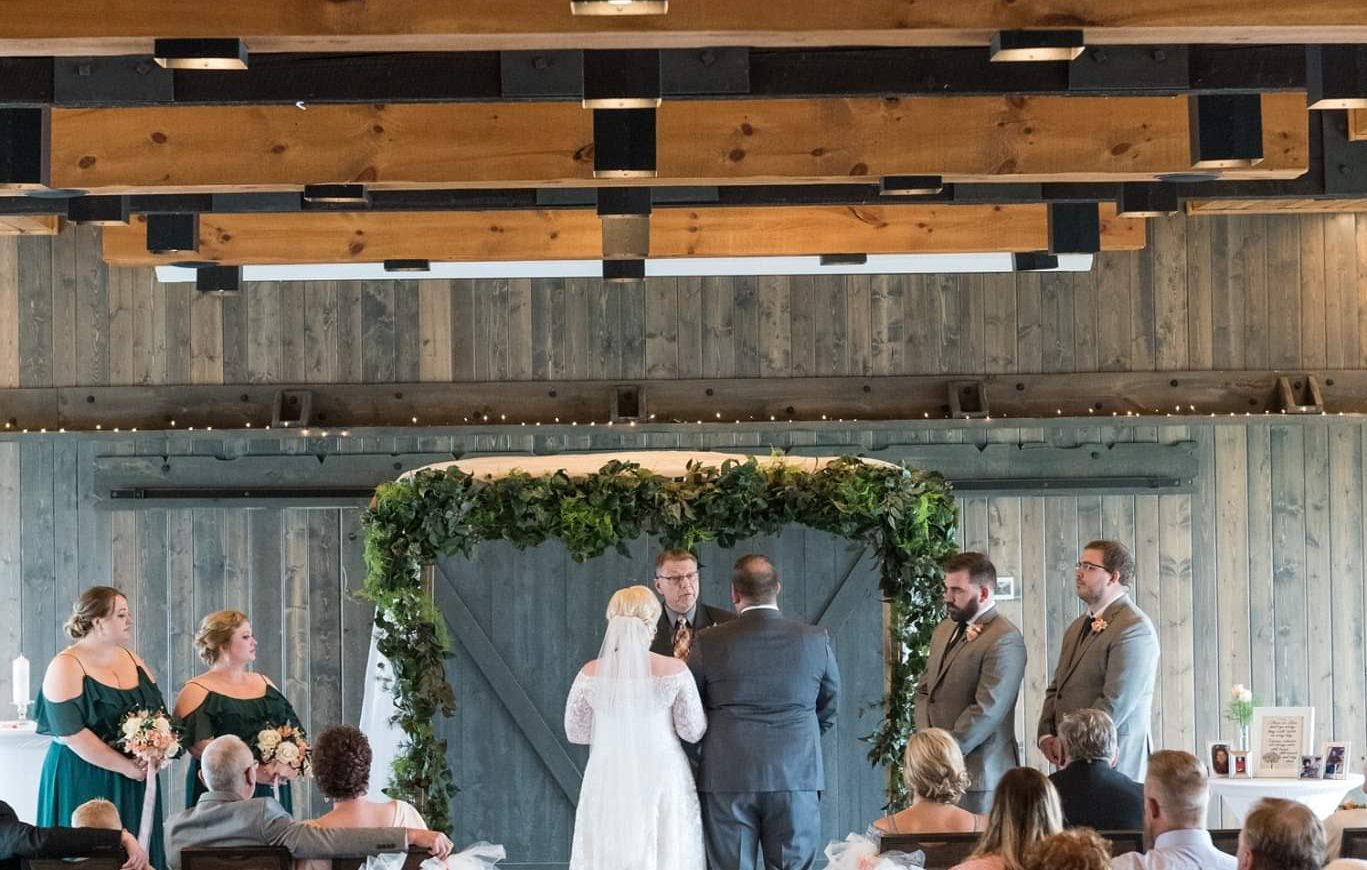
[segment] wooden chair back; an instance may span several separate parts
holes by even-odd
[[[283,847],[261,846],[257,847],[188,847],[181,850],[181,870],[293,870],[294,861],[289,851]]]

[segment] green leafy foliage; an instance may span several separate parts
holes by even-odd
[[[445,625],[423,586],[422,567],[446,555],[469,555],[480,540],[506,540],[523,549],[553,538],[562,539],[573,559],[584,562],[614,548],[626,555],[628,543],[643,534],[658,535],[666,546],[691,549],[710,540],[724,546],[798,522],[872,547],[881,562],[881,593],[889,604],[890,680],[883,721],[868,739],[870,762],[887,766],[889,804],[901,805],[907,799],[901,777],[903,747],[914,728],[915,685],[926,664],[931,631],[945,614],[940,594],[940,562],[953,551],[957,513],[949,487],[939,475],[843,457],[814,472],[780,462],[728,460],[719,467],[690,463],[682,479],[663,478],[633,463],[613,461],[586,478],[571,478],[563,472],[536,477],[518,472],[493,480],[479,480],[458,469],[420,472],[403,481],[382,485],[365,517],[367,577],[361,595],[376,605],[381,650],[394,665],[396,723],[408,737],[394,766],[389,793],[414,803],[435,829],[449,830],[454,782],[434,720],[454,713],[454,694],[445,674],[444,657],[450,646]]]

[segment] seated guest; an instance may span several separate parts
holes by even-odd
[[[1061,832],[1045,838],[1029,851],[1025,870],[1107,870],[1110,866],[1110,845],[1093,830],[1083,827]]]
[[[1209,796],[1208,781],[1204,766],[1195,756],[1187,752],[1164,750],[1150,756],[1143,790],[1145,811],[1143,828],[1149,848],[1145,854],[1131,853],[1118,856],[1111,863],[1116,870],[1207,870],[1235,870],[1237,859],[1215,848],[1205,825]]]
[[[1068,765],[1051,775],[1050,779],[1059,793],[1065,823],[1067,827],[1084,826],[1100,830],[1140,830],[1144,816],[1143,787],[1114,769],[1118,748],[1117,728],[1108,714],[1101,710],[1085,708],[1066,714],[1059,726],[1059,736]]]
[[[986,828],[978,847],[968,860],[956,866],[953,870],[1025,870],[1028,851],[1046,837],[1062,831],[1062,814],[1056,789],[1043,774],[1033,768],[1019,767],[1008,771],[997,784]]]
[[[256,785],[256,762],[246,743],[233,734],[212,739],[201,755],[202,773],[209,789],[194,806],[173,816],[167,823],[167,859],[171,870],[180,870],[181,849],[192,847],[282,846],[298,858],[319,858],[403,851],[413,844],[443,858],[451,851],[451,841],[443,834],[414,828],[378,827],[343,830],[323,828],[294,820],[274,798],[252,798]]]
[[[911,806],[895,814],[875,821],[870,830],[870,837],[899,833],[942,833],[975,832],[982,829],[983,818],[955,806],[970,784],[962,753],[957,742],[949,732],[938,728],[931,728],[913,734],[909,739],[904,754],[903,779],[913,797]]]
[[[1332,860],[1341,856],[1343,830],[1351,828],[1367,828],[1367,807],[1350,802],[1342,805],[1323,822],[1326,838],[1326,859]]]
[[[322,732],[313,749],[314,775],[315,783],[320,792],[333,803],[334,809],[308,824],[326,828],[400,827],[426,829],[425,821],[412,805],[400,800],[371,801],[367,794],[373,752],[364,733],[352,726],[334,726]],[[298,870],[328,870],[330,864],[326,861],[302,861],[297,864]]]
[[[73,810],[71,822],[73,827],[90,828],[97,828],[109,830],[122,830],[123,827],[116,806],[108,800],[97,798],[85,802]]]
[[[124,830],[103,830],[57,827],[39,828],[19,821],[14,811],[7,803],[0,801],[0,870],[18,870],[20,859],[43,858],[60,858],[127,854],[122,870],[148,870],[147,855],[131,834]]]
[[[1308,807],[1296,801],[1278,798],[1264,798],[1258,802],[1245,818],[1240,834],[1237,861],[1238,870],[1319,870],[1324,863],[1325,839],[1322,823]]]

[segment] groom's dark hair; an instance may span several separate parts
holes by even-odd
[[[732,573],[732,587],[740,598],[746,601],[765,604],[776,602],[779,585],[778,572],[766,557],[756,554],[741,556],[735,563]]]

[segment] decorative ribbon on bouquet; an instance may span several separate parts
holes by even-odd
[[[262,764],[275,763],[289,768],[299,775],[312,776],[312,751],[302,729],[289,725],[268,726],[257,733],[256,749]],[[280,792],[279,776],[274,776],[272,780],[272,787],[275,799],[279,802]]]
[[[144,797],[138,830],[138,841],[142,849],[148,850],[153,827],[158,785],[157,775],[181,750],[178,734],[165,710],[152,711],[141,709],[132,711],[126,716],[120,727],[120,736],[117,742],[126,754],[142,762],[146,771]]]

